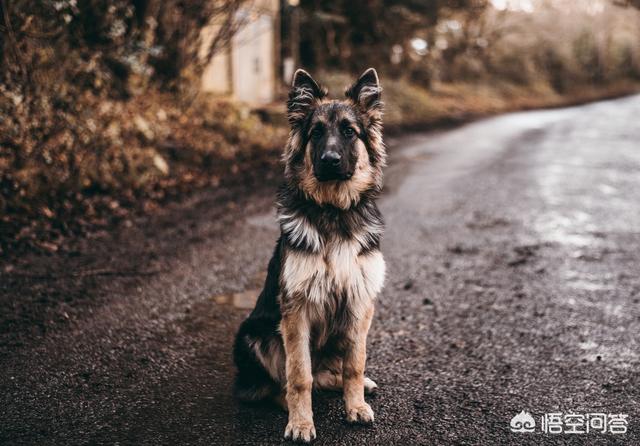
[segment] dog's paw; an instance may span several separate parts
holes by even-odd
[[[378,386],[374,381],[367,377],[365,377],[364,380],[364,386],[365,394],[374,394],[378,391]]]
[[[286,427],[284,437],[286,439],[308,443],[316,438],[316,432],[313,421],[289,421]]]
[[[352,423],[369,424],[373,423],[374,419],[374,414],[369,404],[363,403],[364,404],[354,407],[350,407],[346,409],[347,414],[346,418],[348,422]]]

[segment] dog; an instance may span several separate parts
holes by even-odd
[[[291,129],[284,151],[285,180],[277,195],[277,216],[281,232],[269,265],[264,287],[251,314],[240,326],[234,346],[234,358],[238,370],[234,393],[243,401],[275,400],[289,412],[284,438],[310,443],[316,436],[312,411],[312,389],[343,391],[347,422],[368,424],[374,422],[374,414],[364,395],[378,388],[375,382],[364,376],[366,356],[366,340],[374,312],[374,302],[384,283],[385,263],[379,246],[385,223],[375,202],[381,191],[386,152],[382,136],[382,91],[376,71],[370,67],[346,91],[344,100],[329,100],[325,90],[304,70],[296,70],[287,104],[287,114]]]

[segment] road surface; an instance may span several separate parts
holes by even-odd
[[[377,416],[373,427],[351,427],[344,422],[340,395],[328,393],[314,395],[314,411],[319,445],[536,444],[640,444],[640,95],[568,109],[516,113],[483,120],[450,131],[414,135],[393,141],[386,191],[380,203],[388,226],[383,245],[389,272],[369,338],[368,374],[380,385],[380,392],[369,400]],[[170,207],[150,220],[141,219],[128,228],[74,242],[73,248],[54,256],[28,256],[3,263],[0,272],[0,443],[14,445],[138,444],[259,445],[281,444],[287,416],[271,406],[241,406],[231,396],[233,373],[230,350],[234,332],[263,276],[277,233],[273,208],[273,187],[262,190],[206,193]],[[539,417],[552,412],[628,414],[628,433],[543,434]],[[537,424],[534,433],[511,433],[510,419],[523,410],[532,413]]]

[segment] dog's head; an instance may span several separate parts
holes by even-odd
[[[356,82],[346,90],[346,100],[326,100],[327,92],[304,70],[296,71],[287,104],[291,133],[284,155],[287,179],[298,186],[309,198],[320,204],[329,204],[345,209],[358,202],[362,193],[369,191],[379,191],[382,185],[382,169],[386,157],[382,136],[382,114],[381,89],[376,71],[371,68],[364,72]]]

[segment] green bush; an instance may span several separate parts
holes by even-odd
[[[606,70],[594,35],[591,30],[584,30],[573,40],[573,55],[579,67],[581,75],[589,81],[595,83],[603,83],[606,79]]]

